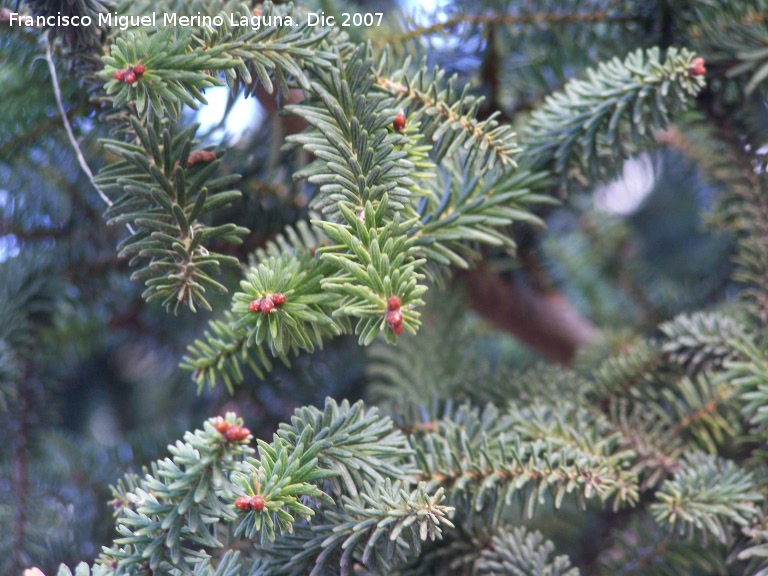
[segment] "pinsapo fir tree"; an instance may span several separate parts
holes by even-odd
[[[17,7],[24,15],[143,16],[155,11],[221,19],[190,27],[10,27],[11,6],[0,12],[14,73],[36,91],[35,74],[48,79],[68,148],[86,177],[70,193],[77,212],[110,226],[89,239],[61,232],[69,264],[91,258],[71,247],[104,244],[117,236],[115,286],[126,278],[142,287],[140,307],[186,317],[203,310],[213,313],[206,327],[191,335],[179,368],[200,392],[225,389],[230,395],[351,335],[366,351],[366,400],[331,399],[298,408],[268,437],[257,439],[234,411],[205,420],[143,469],[110,481],[115,531],[92,562],[61,564],[57,574],[319,575],[324,574],[763,574],[766,564],[765,454],[766,356],[766,213],[762,152],[767,30],[762,2],[621,2],[607,10],[594,1],[456,4],[446,18],[425,26],[408,14],[373,32],[307,24],[307,7],[283,4],[54,2],[32,0]],[[525,261],[525,237],[547,235],[541,230],[553,207],[619,175],[627,159],[664,145],[697,164],[720,196],[710,222],[734,235],[733,278],[740,288],[735,301],[654,321],[628,336],[605,332],[568,367],[530,366],[526,371],[495,360],[485,327],[465,315],[467,300],[444,287],[463,275],[470,301],[491,264]],[[45,498],[57,481],[35,483],[29,459],[36,415],[50,387],[44,353],[92,327],[71,313],[73,282],[49,256],[27,244],[21,255],[0,262],[0,401],[7,417],[14,498],[0,513],[11,537],[1,544],[9,571],[30,565],[32,534],[47,516]],[[226,166],[226,144],[208,144],[185,111],[203,106],[215,86],[270,102],[295,123],[280,143],[293,186],[311,191],[305,214],[251,245],[256,218],[238,218],[241,178]],[[423,57],[425,38],[483,39],[482,81],[491,89],[487,100]],[[578,51],[556,65],[570,77],[538,87],[503,56],[523,39],[554,49],[592,42],[600,56]],[[613,262],[627,232],[609,218],[595,250],[584,249],[574,261],[580,269]],[[88,110],[107,135],[86,152],[78,142],[69,117]],[[9,110],[17,130],[34,134],[35,115]],[[487,296],[473,303],[482,315],[505,304]],[[548,249],[552,269],[568,269],[557,245]],[[253,28],[231,24],[253,15],[273,24]],[[597,526],[591,553],[584,542],[587,523]],[[13,235],[35,240],[25,223]],[[64,85],[78,87],[80,96],[62,93]],[[584,235],[594,214],[584,211]]]

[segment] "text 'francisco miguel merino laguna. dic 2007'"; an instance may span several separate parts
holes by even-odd
[[[283,26],[290,27],[302,25],[299,19],[288,15],[255,15],[231,14],[205,15],[199,12],[195,15],[180,15],[176,13],[153,13],[142,15],[119,15],[115,13],[100,13],[96,19],[89,16],[77,16],[63,15],[33,16],[10,12],[9,26],[46,27],[86,27],[94,25],[101,27],[114,27],[123,30],[136,27],[178,26],[183,27],[221,27],[227,22],[232,27],[248,27],[257,30],[263,27]],[[344,26],[365,24],[379,26],[383,13],[370,13],[368,14],[342,14],[340,25]],[[311,26],[336,26],[335,18],[322,13],[308,12],[306,16],[306,25]]]

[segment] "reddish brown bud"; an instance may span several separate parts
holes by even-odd
[[[144,65],[142,64],[138,64],[133,67],[133,71],[136,76],[140,76],[144,73],[146,69]]]
[[[233,426],[229,426],[223,434],[227,441],[232,442],[245,440],[251,434],[250,429],[236,425],[231,425]]]
[[[690,68],[689,68],[691,75],[696,76],[701,76],[706,73],[705,60],[701,57],[697,57],[692,60]]]
[[[257,313],[261,311],[262,298],[261,300],[261,298],[254,300],[249,303],[249,311],[253,313]]]
[[[254,16],[259,17],[260,17],[262,13],[262,9],[258,8],[254,8],[252,12]]]
[[[275,305],[271,297],[265,297],[261,303],[260,309],[262,314],[268,314],[274,309]]]
[[[251,499],[245,496],[241,496],[236,499],[234,504],[236,508],[243,511],[251,509]]]
[[[396,115],[393,123],[393,127],[397,132],[402,133],[406,126],[406,116],[401,112]]]
[[[223,434],[229,429],[229,425],[224,418],[220,417],[215,417],[213,424],[217,431]]]
[[[402,324],[403,317],[401,311],[398,309],[394,310],[389,310],[386,315],[386,319],[391,328],[399,324]]]
[[[126,71],[121,69],[114,72],[113,78],[119,81],[123,81],[125,79]]]
[[[136,75],[131,71],[127,71],[124,76],[124,80],[126,84],[133,85],[136,81]]]
[[[250,508],[256,511],[259,512],[263,510],[265,506],[265,499],[260,495],[256,495],[250,499]]]
[[[387,304],[387,309],[391,311],[400,309],[402,303],[400,298],[396,296],[392,296],[388,299]]]
[[[386,315],[386,318],[389,328],[393,330],[398,335],[402,332],[403,328],[403,319],[402,314],[399,308],[393,310],[389,310]]]
[[[211,151],[202,150],[198,150],[190,154],[190,155],[187,161],[187,168],[191,167],[199,163],[205,163],[210,162],[216,160],[217,156],[215,152]]]
[[[271,296],[271,298],[275,306],[278,307],[282,306],[286,301],[286,296],[282,293],[277,293]]]

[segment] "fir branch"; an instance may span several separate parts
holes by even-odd
[[[242,369],[245,364],[262,381],[272,368],[272,362],[266,353],[267,349],[289,367],[288,353],[292,350],[297,353],[301,349],[314,350],[314,346],[322,347],[323,339],[336,336],[348,328],[342,320],[332,321],[328,316],[337,302],[333,296],[321,293],[319,283],[330,270],[315,255],[317,248],[328,242],[318,230],[302,220],[294,226],[287,226],[282,233],[264,247],[256,250],[252,259],[254,265],[241,285],[244,291],[236,294],[233,300],[236,314],[226,313],[223,321],[209,322],[210,332],[205,332],[205,340],[199,339],[190,345],[181,365],[183,369],[194,371],[193,377],[201,388],[206,383],[212,390],[221,376],[230,394],[234,392],[234,385],[242,383],[244,377]],[[266,314],[251,304],[271,297],[280,293],[286,300]]]
[[[724,575],[729,573],[725,559],[726,553],[725,546],[710,542],[707,546],[701,546],[700,542],[676,534],[672,534],[667,530],[654,525],[652,520],[644,513],[633,518],[626,528],[613,530],[613,545],[600,555],[600,574],[623,576],[679,576],[697,573]]]
[[[567,181],[570,168],[578,168],[589,178],[606,178],[607,166],[619,166],[629,150],[629,141],[635,147],[652,143],[654,131],[667,126],[670,113],[685,106],[690,98],[696,96],[704,84],[703,77],[692,70],[693,54],[685,49],[670,49],[663,61],[658,48],[645,51],[640,50],[631,54],[623,61],[616,58],[586,72],[587,80],[573,79],[561,91],[548,97],[541,108],[535,111],[526,125],[522,140],[524,151],[522,158],[538,169],[546,168],[559,175],[563,182]]]
[[[340,317],[351,316],[359,318],[355,331],[362,345],[369,345],[382,330],[391,344],[397,341],[397,336],[404,329],[414,335],[419,324],[419,313],[413,309],[424,304],[421,298],[428,288],[420,283],[425,277],[417,271],[426,263],[418,258],[413,236],[407,236],[416,224],[416,219],[403,222],[397,213],[391,222],[382,222],[382,215],[390,204],[386,194],[376,210],[369,201],[360,216],[351,212],[340,203],[339,208],[346,221],[346,225],[317,221],[313,222],[336,244],[319,249],[320,258],[340,271],[322,281],[322,288],[341,297],[340,305],[332,314]],[[399,332],[390,320],[390,300],[394,296],[399,302],[394,308],[400,313]]]
[[[258,460],[248,460],[252,470],[249,474],[236,474],[233,481],[240,485],[247,494],[235,503],[239,510],[245,510],[246,514],[235,531],[235,535],[254,540],[260,533],[262,546],[276,539],[276,529],[281,533],[292,532],[297,516],[307,519],[316,513],[309,505],[311,499],[331,506],[334,501],[315,484],[336,474],[336,472],[318,468],[318,452],[323,446],[319,443],[313,443],[313,430],[308,426],[294,446],[290,446],[277,437],[269,444],[259,440]]]
[[[749,337],[730,340],[731,344],[740,357],[736,360],[726,363],[725,368],[718,380],[726,385],[735,387],[740,399],[739,407],[742,414],[749,424],[753,433],[764,438],[768,432],[768,340],[763,339],[759,344]]]
[[[481,552],[473,573],[479,576],[490,576],[498,574],[541,576],[579,576],[579,568],[572,567],[569,558],[563,554],[550,560],[551,555],[555,548],[551,541],[545,540],[540,532],[528,532],[523,528],[519,527],[511,530],[500,530],[492,539],[489,546]]]
[[[332,269],[318,257],[314,257],[308,251],[298,255],[285,253],[278,257],[271,257],[250,270],[241,285],[242,292],[237,292],[233,298],[233,315],[237,319],[232,326],[233,330],[248,330],[247,346],[267,345],[274,356],[284,357],[288,352],[301,350],[314,351],[315,346],[322,347],[323,339],[341,334],[345,326],[343,322],[333,322],[328,312],[338,305],[338,298],[321,290],[321,282]],[[261,303],[267,301],[272,303],[276,294],[282,295],[282,303],[268,310]]]
[[[638,401],[652,401],[656,399],[658,394],[654,387],[649,385],[649,381],[666,375],[662,370],[664,363],[662,354],[657,342],[640,340],[627,347],[618,354],[605,360],[598,368],[593,375],[595,386],[589,393],[589,398],[594,402],[598,402],[603,409],[608,409],[611,399],[617,399],[630,397]]]
[[[394,67],[392,54],[385,53],[381,58],[376,71],[376,85],[383,91],[395,97],[394,105],[409,109],[409,122],[420,123],[420,129],[428,141],[434,142],[436,160],[440,162],[443,158],[451,156],[461,148],[467,151],[471,163],[491,168],[498,162],[505,169],[516,167],[515,158],[520,151],[516,139],[516,135],[509,126],[499,124],[496,113],[481,121],[476,118],[482,99],[469,95],[469,85],[460,92],[455,88],[456,76],[444,82],[444,71],[436,67],[431,73],[427,71],[426,62],[422,62],[415,72],[411,72],[409,59],[399,68]]]
[[[687,455],[680,470],[671,479],[666,481],[656,495],[657,502],[649,507],[656,521],[689,536],[696,532],[713,535],[720,542],[729,541],[734,526],[746,526],[756,513],[756,503],[764,499],[754,488],[753,474],[738,468],[733,462],[701,453],[694,452]]]
[[[578,451],[591,462],[602,461],[614,470],[608,474],[616,484],[618,491],[614,498],[614,510],[623,503],[632,503],[638,499],[635,473],[624,474],[620,470],[622,462],[627,462],[635,456],[633,452],[623,449],[617,432],[611,433],[611,424],[604,416],[571,401],[561,400],[550,403],[535,401],[522,407],[512,402],[506,411],[513,423],[510,429],[518,434],[521,440],[533,442],[546,440],[548,450],[564,450],[573,449]],[[554,502],[556,507],[560,506],[565,490],[556,491]],[[605,478],[595,477],[594,481],[599,487]],[[589,498],[590,491],[587,483],[586,493]],[[582,470],[582,474],[589,476],[589,472]]]
[[[661,324],[659,328],[666,338],[660,346],[670,361],[680,365],[689,374],[694,375],[701,372],[721,368],[724,363],[738,359],[737,355],[730,342],[736,339],[741,340],[745,339],[746,328],[731,317],[723,314],[698,312],[690,315],[679,315],[671,321]]]
[[[406,439],[400,430],[394,430],[391,418],[381,415],[377,408],[366,409],[361,401],[351,405],[346,400],[339,404],[328,397],[323,411],[313,407],[305,407],[297,410],[290,424],[281,424],[276,434],[289,446],[297,446],[306,430],[310,430],[309,440],[321,446],[318,453],[318,463],[321,468],[336,471],[339,477],[330,480],[330,491],[336,495],[347,494],[355,498],[362,483],[377,484],[387,481],[398,481],[406,484],[413,479],[417,470],[406,462],[412,454]]]
[[[438,431],[411,437],[411,443],[416,452],[416,461],[421,470],[421,479],[447,489],[450,503],[470,513],[485,513],[497,519],[504,505],[510,505],[514,496],[518,496],[531,517],[537,504],[542,504],[550,493],[557,507],[565,495],[576,492],[581,506],[585,505],[585,500],[596,496],[605,501],[613,496],[615,505],[637,501],[636,478],[622,469],[629,453],[614,452],[615,437],[596,443],[585,452],[576,442],[555,443],[544,435],[527,439],[515,433],[518,422],[513,414],[503,414],[489,405],[482,412],[465,406],[438,421]]]
[[[408,138],[388,128],[394,116],[394,99],[371,91],[374,82],[373,63],[370,57],[370,48],[362,46],[357,48],[343,63],[343,69],[315,69],[317,79],[311,83],[310,92],[314,97],[299,104],[287,106],[287,110],[303,118],[314,129],[302,134],[291,136],[286,140],[300,145],[317,156],[317,160],[296,174],[293,178],[307,178],[310,182],[319,184],[320,193],[312,205],[330,220],[339,221],[341,217],[339,210],[342,205],[353,213],[359,212],[370,201],[377,210],[386,193],[390,202],[386,215],[391,218],[393,214],[406,208],[409,204],[414,183],[409,177],[415,166],[404,147]]]
[[[407,413],[410,408],[418,410],[420,405],[428,405],[436,398],[463,400],[468,392],[480,384],[475,377],[480,372],[493,372],[493,368],[484,371],[468,359],[467,355],[460,352],[462,344],[474,341],[475,334],[468,328],[463,312],[463,301],[457,293],[436,293],[428,301],[429,310],[439,310],[441,313],[429,313],[429,319],[420,330],[420,337],[405,347],[390,347],[381,343],[370,347],[366,353],[368,360],[366,372],[372,397],[380,401],[385,400],[397,407],[395,414]],[[499,383],[494,377],[489,388],[496,389]],[[399,425],[402,429],[405,425],[400,421]]]
[[[756,91],[768,77],[768,30],[765,25],[765,6],[749,1],[736,3],[724,3],[709,6],[705,3],[698,3],[692,13],[688,15],[691,22],[686,32],[704,55],[718,68],[724,68],[726,78],[738,78],[738,84],[747,96]]]
[[[466,527],[459,524],[458,529],[447,533],[444,539],[427,546],[419,558],[394,569],[395,576],[418,576],[424,574],[439,576],[491,576],[497,574],[507,574],[517,576],[579,576],[579,569],[572,567],[567,555],[552,556],[555,547],[551,541],[545,540],[540,532],[508,525],[494,526],[479,524]]]
[[[379,484],[389,480],[403,480],[406,485],[413,481],[415,471],[405,464],[410,453],[405,439],[400,431],[393,431],[390,419],[379,415],[376,409],[366,409],[361,401],[352,406],[346,401],[339,404],[328,397],[323,413],[311,406],[298,409],[290,425],[282,424],[271,444],[259,441],[259,461],[251,460],[252,472],[248,475],[240,475],[235,479],[249,495],[262,497],[261,509],[248,512],[235,533],[253,539],[260,531],[262,544],[276,539],[275,527],[282,533],[293,531],[296,515],[309,519],[316,511],[304,496],[330,506],[335,501],[327,494],[359,496],[358,489],[368,482]]]
[[[736,267],[732,277],[746,285],[738,296],[748,304],[750,315],[756,317],[763,326],[768,322],[768,285],[766,281],[768,270],[765,257],[768,234],[768,202],[765,195],[766,183],[763,169],[754,169],[762,163],[760,157],[745,147],[743,138],[734,135],[733,124],[737,123],[741,131],[746,133],[751,147],[764,139],[755,129],[755,118],[763,114],[764,106],[763,101],[754,98],[746,103],[739,101],[736,117],[723,115],[721,111],[708,107],[710,123],[696,118],[685,125],[685,137],[677,129],[662,136],[662,142],[671,144],[693,159],[704,169],[707,179],[722,190],[717,197],[716,208],[708,220],[716,228],[735,232],[739,244],[734,259]]]
[[[187,27],[178,28],[169,26],[151,36],[144,33],[128,33],[123,37],[118,37],[108,56],[103,56],[104,68],[100,75],[106,81],[105,88],[107,95],[113,97],[113,107],[121,108],[134,101],[139,116],[144,116],[151,106],[155,115],[162,117],[168,114],[175,118],[179,117],[182,103],[196,109],[199,103],[208,104],[202,92],[205,88],[224,84],[216,77],[210,75],[210,70],[221,70],[234,67],[237,63],[226,51],[232,47],[225,44],[208,49],[197,47],[189,51],[193,32]],[[138,73],[137,66],[141,66],[141,73]]]
[[[442,527],[454,527],[448,518],[454,509],[441,503],[445,498],[442,489],[431,495],[422,482],[409,494],[400,484],[387,481],[381,485],[364,485],[358,497],[343,496],[339,506],[323,512],[319,524],[300,526],[295,534],[268,550],[271,558],[252,573],[256,576],[271,576],[308,574],[314,576],[332,573],[347,576],[356,572],[362,567],[372,574],[388,573],[399,563],[419,555],[422,541],[439,539],[442,535]]]
[[[201,150],[193,152],[195,125],[179,133],[158,119],[146,127],[132,117],[131,122],[141,146],[112,140],[103,141],[105,147],[122,159],[102,169],[95,181],[107,193],[120,195],[106,213],[110,224],[131,223],[137,231],[121,243],[120,257],[131,256],[130,265],[147,263],[132,275],[132,279],[144,279],[147,287],[143,295],[147,301],[162,299],[164,307],[177,311],[184,302],[195,312],[196,304],[211,309],[204,295],[207,288],[224,294],[226,288],[212,278],[222,263],[240,264],[235,258],[208,251],[205,244],[215,239],[239,244],[247,229],[231,224],[208,226],[201,222],[202,216],[239,198],[241,193],[227,188],[240,177],[227,176],[216,179],[211,178],[221,163],[214,152]]]
[[[763,507],[757,510],[757,517],[750,525],[742,528],[743,537],[741,542],[738,542],[734,548],[734,552],[740,560],[746,560],[750,563],[744,573],[753,576],[759,576],[765,573],[768,568],[768,523],[765,510],[765,504]]]
[[[451,158],[444,161],[438,174],[439,178],[429,189],[430,193],[419,202],[418,209],[422,225],[415,233],[416,243],[420,250],[430,261],[439,265],[469,269],[470,263],[481,258],[476,246],[481,245],[500,247],[512,253],[517,249],[509,231],[513,224],[522,223],[543,228],[544,222],[529,209],[529,205],[555,203],[550,197],[534,193],[543,186],[547,174],[519,171],[511,175],[489,167],[479,173],[471,162]]]
[[[693,438],[703,449],[712,454],[717,453],[718,447],[724,445],[726,440],[737,436],[740,428],[734,403],[738,390],[729,382],[701,375],[694,380],[684,377],[677,380],[673,385],[662,390],[660,402],[671,419],[675,424],[673,433],[687,435]]]
[[[167,571],[174,568],[189,572],[192,566],[207,557],[206,549],[221,547],[213,526],[220,521],[233,521],[237,516],[228,505],[239,491],[229,477],[233,472],[245,473],[250,469],[240,462],[240,458],[253,452],[246,444],[252,436],[230,412],[225,419],[207,421],[203,430],[185,433],[184,440],[168,447],[174,457],[158,461],[143,478],[129,476],[113,490],[114,504],[119,507],[117,530],[120,535],[111,548],[106,548],[99,560],[102,565],[115,567],[118,574],[138,574],[147,571]]]
[[[193,371],[192,377],[198,385],[198,392],[201,392],[207,382],[209,389],[213,389],[221,377],[230,395],[234,393],[234,386],[242,383],[244,379],[243,366],[247,366],[262,381],[272,369],[273,364],[263,345],[249,345],[249,332],[244,328],[232,328],[235,321],[231,313],[226,312],[223,321],[214,320],[209,322],[209,331],[204,331],[204,339],[198,339],[187,347],[188,354],[182,360],[180,368]],[[278,357],[286,366],[290,366],[288,359],[285,355]]]
[[[762,324],[768,323],[768,258],[768,204],[765,193],[768,188],[768,177],[762,172],[758,177],[758,186],[737,193],[736,198],[744,209],[739,222],[739,229],[743,234],[739,242],[739,249],[734,259],[737,268],[732,278],[746,286],[741,295],[751,306],[756,316]]]
[[[228,54],[240,60],[235,67],[222,70],[232,91],[243,90],[246,95],[254,95],[260,85],[271,95],[274,91],[273,77],[281,92],[287,93],[290,85],[297,84],[304,89],[309,89],[310,83],[307,71],[316,68],[329,68],[338,64],[337,55],[326,47],[340,41],[339,34],[331,27],[309,26],[306,11],[289,6],[276,6],[270,1],[262,3],[258,16],[262,22],[273,24],[261,26],[256,30],[249,26],[231,26],[232,21],[239,22],[244,18],[249,20],[256,14],[247,3],[238,3],[233,10],[221,9],[224,25],[217,30],[202,29],[200,41],[207,48],[224,45]],[[278,26],[278,19],[284,24]]]
[[[643,405],[634,405],[625,399],[619,399],[612,403],[608,415],[611,429],[620,432],[619,445],[623,448],[630,450],[634,453],[634,463],[630,470],[639,477],[639,490],[643,491],[656,488],[680,468],[680,461],[684,448],[683,439],[676,433],[675,424],[666,414],[646,409]]]

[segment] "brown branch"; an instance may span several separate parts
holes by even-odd
[[[551,360],[565,364],[571,362],[577,349],[587,344],[598,335],[598,330],[589,320],[581,316],[563,296],[555,292],[541,294],[515,281],[509,281],[483,267],[474,270],[460,273],[474,310],[495,326],[511,333],[539,353]]]

